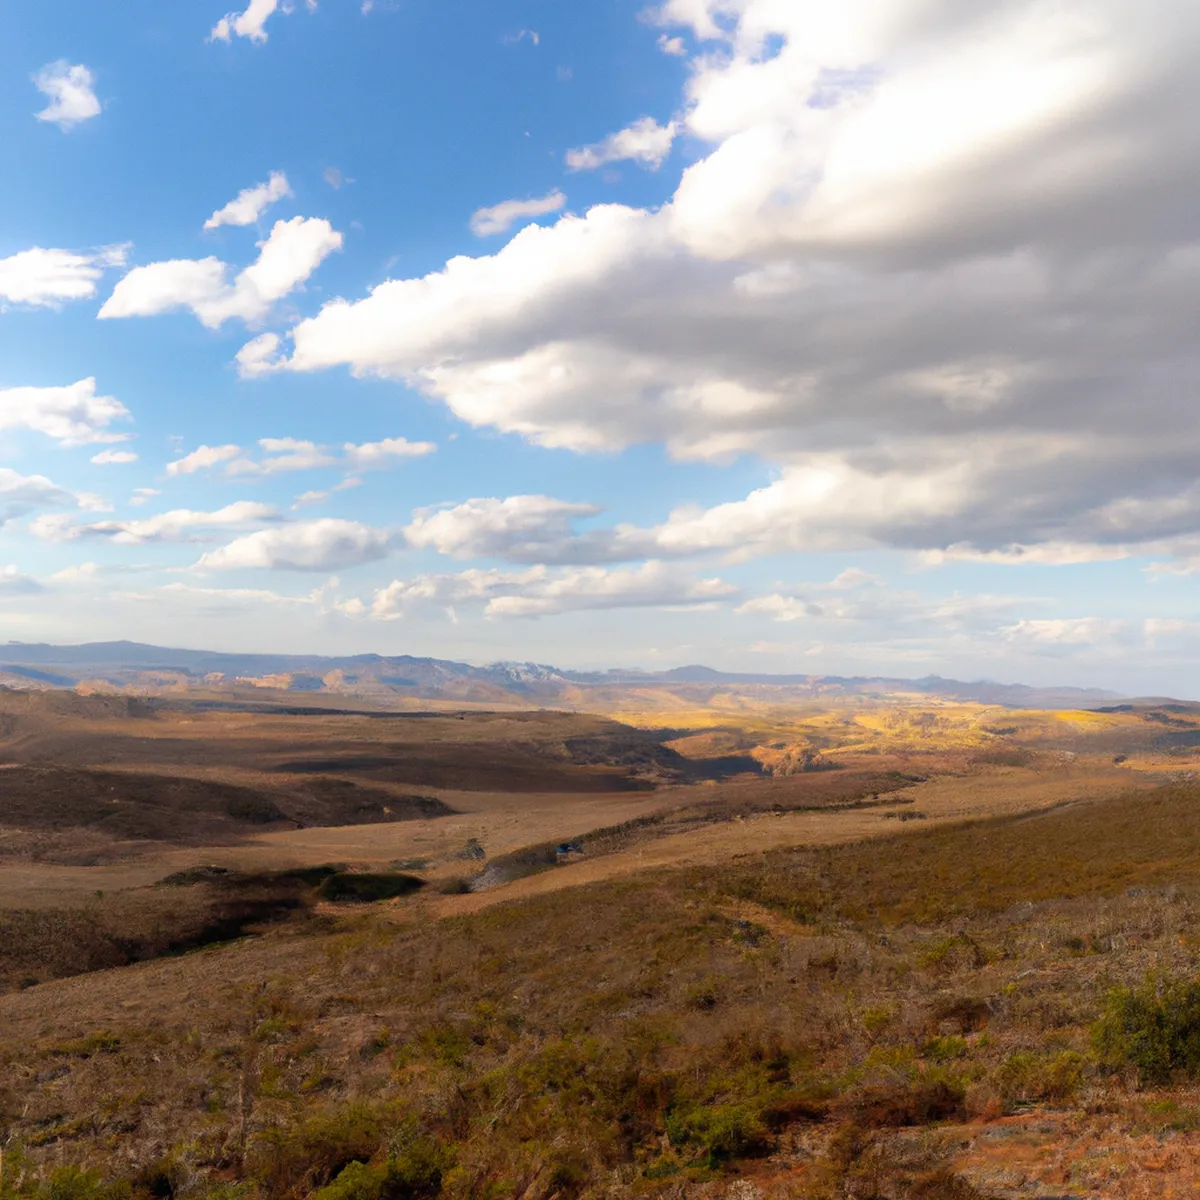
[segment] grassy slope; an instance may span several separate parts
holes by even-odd
[[[723,1173],[743,1171],[762,1196],[960,1197],[996,1195],[1017,1151],[987,1132],[1029,1103],[1060,1110],[1040,1117],[1047,1152],[1039,1160],[1036,1131],[1018,1138],[1024,1176],[1095,1191],[1119,1170],[1132,1197],[1162,1135],[1197,1159],[1199,1116],[1186,1089],[1137,1096],[1091,1061],[1089,1029],[1112,982],[1141,980],[1147,970],[1196,970],[1195,905],[1200,874],[1200,786],[1186,785],[1063,809],[1044,816],[917,833],[896,841],[775,854],[708,872],[679,872],[596,886],[434,923],[410,900],[408,924],[364,916],[36,989],[0,999],[0,1110],[11,1142],[34,1164],[86,1163],[147,1188],[198,1196],[233,1178],[263,1197],[306,1196],[355,1159],[380,1164],[346,1199],[378,1196],[386,1159],[394,1163],[389,1195],[437,1194],[473,1197],[712,1195]]]

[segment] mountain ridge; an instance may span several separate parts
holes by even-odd
[[[74,645],[10,642],[0,648],[0,682],[11,687],[67,688],[101,683],[131,691],[189,690],[196,687],[251,686],[297,692],[456,699],[482,701],[553,702],[598,688],[645,688],[664,686],[694,690],[745,687],[783,691],[791,698],[913,693],[1008,706],[1076,708],[1127,698],[1119,693],[1099,688],[1043,687],[986,680],[964,681],[932,675],[913,680],[886,676],[849,676],[722,671],[696,663],[659,671],[618,668],[585,672],[532,662],[503,661],[480,665],[426,656],[377,654],[335,655],[240,653],[168,647],[121,640]]]

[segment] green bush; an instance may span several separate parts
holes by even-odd
[[[751,1106],[734,1104],[722,1104],[709,1106],[693,1106],[670,1113],[666,1118],[666,1130],[672,1146],[679,1148],[690,1147],[696,1150],[707,1166],[714,1167],[730,1159],[764,1151],[769,1145],[769,1136],[759,1112]]]
[[[1093,1030],[1093,1046],[1102,1065],[1112,1070],[1133,1067],[1141,1084],[1168,1083],[1176,1074],[1194,1078],[1200,1074],[1200,979],[1183,980],[1156,977],[1151,975],[1139,986],[1132,988],[1117,987],[1108,993],[1102,1015]]]
[[[373,1167],[358,1161],[347,1164],[332,1182],[312,1194],[311,1200],[380,1200],[387,1169],[377,1166]]]
[[[419,1132],[414,1121],[404,1123],[392,1140],[387,1161],[383,1163],[368,1163],[356,1160],[347,1164],[332,1181],[312,1194],[311,1200],[429,1200],[440,1193],[443,1177],[453,1165],[452,1155],[448,1148]]]
[[[999,1083],[1004,1096],[1009,1102],[1068,1101],[1075,1095],[1083,1080],[1087,1064],[1083,1056],[1072,1051],[1065,1051],[1047,1056],[1020,1051],[1008,1057],[1000,1068]]]
[[[324,1187],[337,1177],[349,1164],[367,1162],[375,1157],[385,1142],[387,1126],[386,1114],[381,1108],[363,1103],[350,1103],[312,1114],[298,1125],[288,1128],[277,1127],[265,1130],[251,1143],[249,1161],[251,1173],[270,1195],[280,1195],[303,1186],[306,1190]]]
[[[956,1035],[947,1035],[933,1038],[926,1042],[921,1052],[924,1057],[938,1063],[946,1063],[966,1056],[969,1051],[969,1044],[964,1037]]]
[[[130,1194],[129,1184],[108,1184],[97,1171],[80,1169],[74,1166],[64,1166],[53,1170],[38,1191],[39,1200],[127,1200]]]
[[[455,1164],[452,1149],[433,1138],[417,1133],[414,1123],[408,1123],[393,1142],[384,1180],[382,1200],[424,1200],[440,1195],[443,1178]]]

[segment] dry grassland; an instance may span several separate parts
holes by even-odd
[[[643,690],[607,698],[630,724],[574,713],[360,714],[206,711],[99,696],[0,697],[0,977],[14,989],[0,998],[0,1200],[605,1200],[628,1197],[702,1200],[1014,1200],[1018,1197],[1184,1195],[1200,1181],[1200,1084],[1185,1047],[1154,1043],[1168,1069],[1096,1035],[1118,987],[1189,987],[1200,971],[1200,812],[1195,713],[1163,707],[1106,713],[1011,710],[909,697],[792,706],[731,691],[700,711]],[[314,866],[347,866],[361,885],[415,871],[425,890],[367,906],[332,903]]]

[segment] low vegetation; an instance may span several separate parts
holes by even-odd
[[[29,897],[0,913],[0,1200],[560,1200],[655,1196],[679,1200],[1007,1200],[1018,1195],[1151,1196],[1166,1177],[1184,1193],[1200,1176],[1200,784],[1187,780],[1185,746],[1194,712],[1027,713],[917,699],[785,713],[743,696],[706,725],[644,731],[570,713],[440,714],[238,712],[55,697],[41,702],[0,699],[0,751],[14,755],[0,794],[0,852],[8,863],[77,881],[95,863],[138,864],[137,884]],[[889,838],[735,856],[722,847],[777,845],[811,815],[830,839],[887,831]],[[987,812],[1042,805],[1038,813],[946,826],[975,788],[1029,797]],[[603,879],[607,865],[698,842],[707,849],[683,867]],[[502,885],[550,869],[562,890],[517,902]],[[309,825],[387,822],[446,817],[420,826],[313,837]],[[1085,743],[1099,764],[1079,791],[1069,764]],[[1149,790],[1149,755],[1168,761],[1175,783]]]
[[[7,997],[0,1036],[5,1200],[119,1200],[168,1196],[260,1200],[522,1197],[718,1196],[967,1200],[1011,1194],[1013,1162],[1048,1194],[1098,1194],[1118,1170],[1131,1194],[1145,1162],[1177,1145],[1197,1160],[1200,1113],[1191,1089],[1200,1063],[1200,944],[1193,940],[1200,892],[1200,786],[1180,785],[1018,819],[907,832],[897,840],[779,853],[710,870],[683,870],[597,885],[434,922],[416,899],[268,929],[260,937]],[[295,884],[307,893],[351,877],[332,869]],[[183,881],[158,895],[186,897],[217,885]],[[1021,1131],[1013,1159],[989,1130]]]

